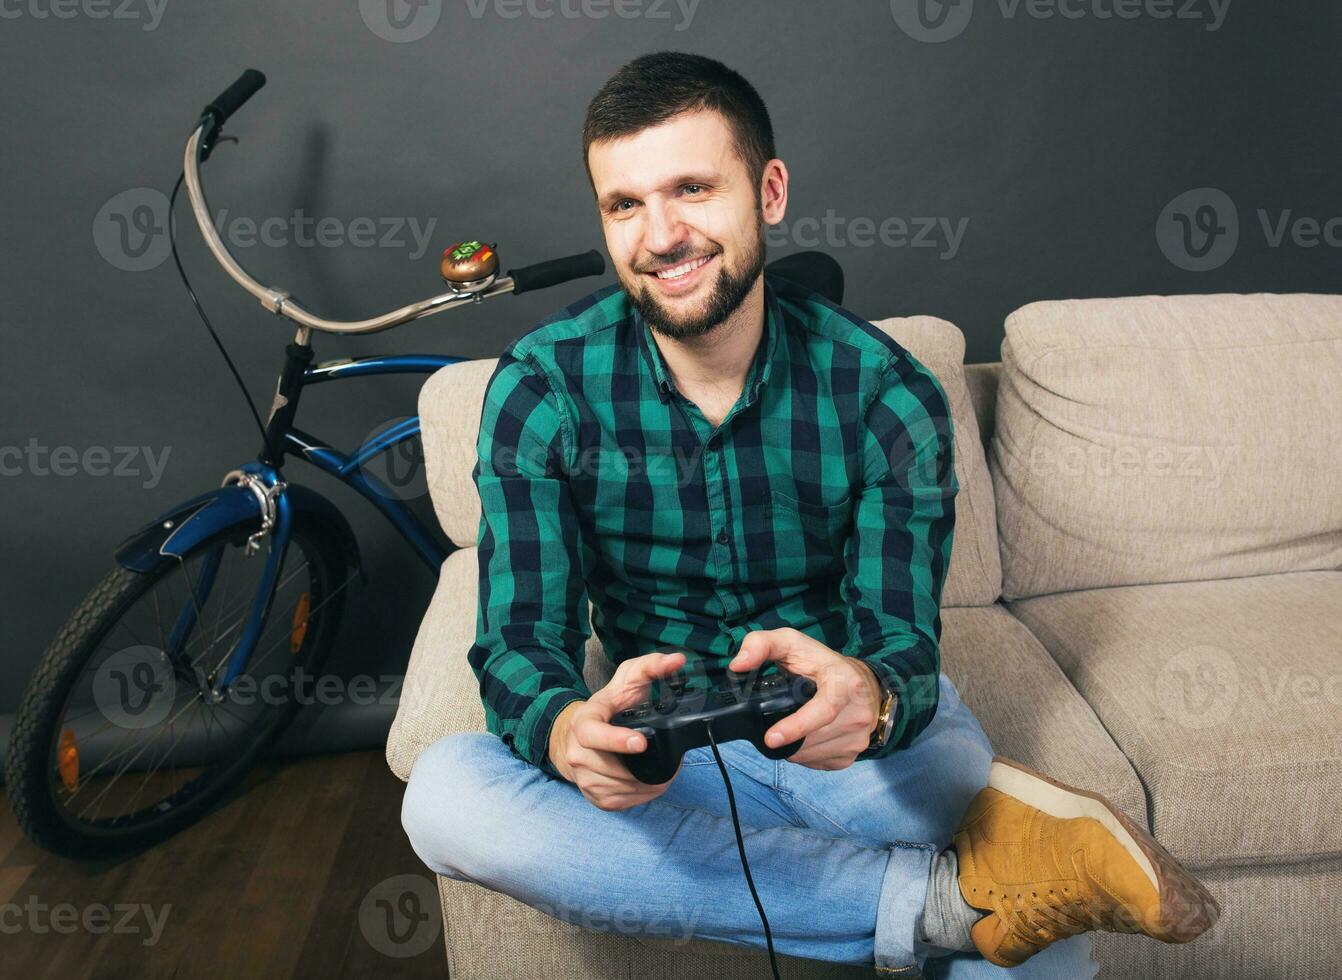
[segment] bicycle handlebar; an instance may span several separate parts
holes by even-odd
[[[602,274],[605,268],[604,258],[596,249],[587,252],[545,261],[515,270],[509,269],[507,275],[514,282],[513,293],[519,294],[533,290],[547,288],[573,279]]]
[[[237,80],[207,105],[201,115],[209,114],[215,119],[216,125],[221,126],[266,83],[266,75],[255,69],[246,69]]]
[[[228,275],[272,313],[287,317],[306,329],[339,334],[365,334],[384,330],[455,307],[510,292],[517,293],[553,286],[570,280],[604,273],[604,258],[595,250],[509,270],[485,288],[474,292],[448,291],[375,317],[357,321],[340,321],[325,319],[303,308],[286,290],[264,286],[247,273],[228,250],[211,219],[200,178],[200,163],[207,158],[222,124],[265,84],[265,75],[250,68],[208,105],[186,143],[183,172],[193,215],[208,248]]]

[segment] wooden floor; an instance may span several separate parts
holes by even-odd
[[[6,978],[144,978],[447,977],[434,880],[409,847],[398,818],[403,785],[389,772],[380,752],[363,752],[263,764],[252,775],[248,790],[172,840],[125,861],[93,864],[60,859],[38,849],[21,836],[6,800],[0,808],[0,975]]]

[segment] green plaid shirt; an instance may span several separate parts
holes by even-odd
[[[593,629],[613,663],[654,651],[685,651],[691,678],[720,678],[746,634],[790,625],[836,650],[866,660],[899,697],[894,732],[887,746],[858,757],[876,757],[907,746],[929,723],[937,707],[941,595],[951,553],[956,492],[947,397],[933,374],[883,331],[798,285],[765,275],[765,330],[739,399],[716,428],[675,386],[646,324],[617,284],[604,288],[566,308],[515,340],[502,352],[485,394],[473,476],[481,501],[477,635],[468,660],[479,681],[488,727],[519,757],[558,777],[546,756],[552,720],[565,705],[591,696],[582,674],[584,646]]]

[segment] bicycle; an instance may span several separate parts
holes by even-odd
[[[85,597],[44,654],[20,701],[5,767],[8,791],[19,825],[35,843],[67,857],[92,857],[141,848],[170,836],[202,815],[237,783],[300,707],[293,688],[319,672],[338,626],[347,586],[363,573],[357,541],[344,514],[326,497],[285,477],[286,456],[300,459],[330,474],[371,502],[435,576],[449,553],[396,493],[366,468],[371,459],[407,446],[420,432],[417,416],[392,425],[347,454],[293,424],[304,390],[312,385],[387,374],[429,374],[463,358],[433,355],[375,356],[314,363],[311,333],[368,334],[509,293],[518,294],[605,272],[604,258],[595,250],[500,273],[498,253],[488,242],[464,242],[446,251],[441,265],[448,291],[357,323],[328,320],[309,312],[286,291],[257,283],[231,256],[209,216],[199,171],[221,139],[223,125],[266,81],[261,73],[250,69],[205,108],[189,136],[173,202],[184,181],[196,222],[213,256],[230,276],[271,312],[299,324],[286,352],[273,407],[264,425],[254,411],[264,442],[257,459],[227,472],[220,486],[171,508],[124,539],[115,551],[116,567]]]
[[[171,508],[124,539],[115,551],[116,566],[80,603],[42,656],[17,711],[6,763],[7,790],[19,825],[29,838],[47,850],[77,859],[140,850],[184,829],[222,800],[291,721],[300,705],[294,690],[320,671],[340,622],[346,588],[363,573],[357,539],[342,511],[326,497],[285,477],[284,462],[289,455],[315,466],[358,492],[388,521],[435,577],[448,553],[401,498],[365,468],[370,461],[417,439],[420,421],[414,415],[377,433],[348,455],[294,425],[303,390],[312,385],[387,374],[428,374],[464,359],[442,355],[371,356],[314,363],[311,334],[369,334],[507,293],[518,294],[605,272],[604,258],[595,250],[500,273],[494,244],[464,242],[445,250],[440,268],[449,291],[372,318],[351,322],[324,319],[305,309],[289,292],[258,283],[232,257],[211,220],[199,172],[221,140],[223,124],[266,83],[264,75],[250,69],[205,108],[187,139],[183,167],[169,202],[172,254],[188,293],[248,402],[263,442],[258,458],[228,471],[219,486]],[[215,261],[268,311],[299,324],[285,356],[270,414],[264,423],[180,264],[171,214],[183,183],[198,227]],[[844,280],[838,264],[822,253],[796,253],[767,266],[840,303]]]

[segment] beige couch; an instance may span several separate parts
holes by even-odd
[[[1342,445],[1342,296],[1219,295],[1034,303],[1010,315],[1000,363],[963,367],[964,340],[956,326],[925,316],[878,323],[938,375],[952,402],[960,486],[952,563],[943,599],[943,664],[999,752],[1111,797],[1204,878],[1224,909],[1221,924],[1192,946],[1172,947],[1133,937],[1101,937],[1096,945],[1105,978],[1338,978],[1342,971]],[[477,498],[470,478],[483,389],[493,361],[447,367],[427,382],[420,399],[431,490],[441,524],[460,549],[448,558],[412,654],[404,698],[386,749],[391,768],[404,780],[420,750],[450,732],[484,728],[478,689],[464,657],[475,633]],[[768,958],[753,950],[702,941],[679,944],[581,931],[476,885],[439,881],[451,977],[765,978]],[[786,959],[786,977],[869,977],[869,970]],[[611,671],[594,636],[587,650],[587,680],[597,686]]]

